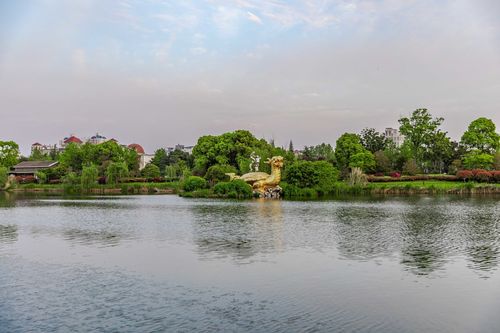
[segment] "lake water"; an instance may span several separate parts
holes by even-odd
[[[0,194],[0,332],[356,332],[500,332],[500,203],[497,197],[432,197],[348,198],[323,201],[238,201],[185,199],[174,196],[131,196],[69,199],[44,197],[26,198]]]

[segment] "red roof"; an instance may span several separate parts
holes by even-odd
[[[70,137],[65,139],[64,142],[65,144],[72,143],[76,143],[80,144],[83,142],[80,139],[75,136],[70,136]]]
[[[145,154],[145,152],[142,146],[138,144],[133,143],[133,144],[128,145],[128,148],[133,149],[139,154]]]
[[[32,146],[41,146],[43,145],[37,142],[35,143],[33,143]]]

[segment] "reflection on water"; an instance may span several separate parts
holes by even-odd
[[[10,332],[41,331],[77,331],[84,327],[89,331],[251,331],[274,332],[307,331],[329,332],[334,331],[414,332],[427,331],[456,332],[496,332],[500,322],[496,314],[500,306],[500,275],[498,271],[500,238],[500,209],[497,197],[459,197],[343,198],[327,201],[280,201],[258,200],[244,201],[183,199],[175,196],[144,196],[85,198],[22,197],[3,193],[0,198],[0,327]]]

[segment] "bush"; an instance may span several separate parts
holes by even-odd
[[[218,182],[224,181],[225,182],[229,181],[229,176],[226,175],[226,173],[236,173],[237,171],[235,167],[228,165],[214,165],[210,167],[209,167],[206,173],[204,178],[211,184],[213,185],[217,183]]]
[[[339,171],[332,166],[329,162],[323,161],[317,161],[313,162],[309,161],[297,161],[290,165],[286,170],[284,177],[288,184],[296,186],[300,188],[313,188],[322,193],[326,193],[332,190],[339,176]]]
[[[489,172],[485,170],[480,170],[474,175],[474,179],[478,181],[479,182],[489,182],[492,177],[492,174]]]
[[[29,175],[27,176],[16,176],[15,179],[18,184],[27,184],[34,183],[36,182],[36,178],[33,176]]]
[[[397,172],[394,172],[390,173],[390,176],[394,178],[399,178],[401,177],[401,173]]]
[[[228,182],[220,182],[215,185],[213,189],[214,193],[221,196],[232,198],[251,198],[253,195],[253,191],[251,186],[242,180],[235,180]]]
[[[106,169],[106,183],[111,184],[116,184],[122,180],[124,178],[128,176],[128,168],[126,163],[124,162],[110,162]]]
[[[473,151],[474,152],[467,153],[463,158],[463,166],[467,169],[473,169],[477,168],[484,169],[491,169],[494,163],[494,156],[489,154]]]
[[[192,191],[204,189],[208,187],[208,183],[205,179],[198,176],[190,176],[185,179],[185,180],[183,184],[183,189],[188,192],[192,192]]]
[[[472,180],[474,176],[472,172],[473,171],[467,170],[461,170],[459,171],[458,171],[456,176],[460,179],[464,181],[470,181]]]
[[[36,179],[39,184],[45,184],[47,181],[47,177],[46,173],[40,171],[36,173],[35,176]]]
[[[492,181],[494,181],[498,183],[499,181],[500,183],[500,170],[494,170],[496,171],[491,171],[492,177]]]
[[[6,167],[0,166],[0,189],[3,189],[7,183],[8,177],[8,170]]]

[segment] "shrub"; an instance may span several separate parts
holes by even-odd
[[[185,179],[185,180],[183,184],[183,189],[188,192],[191,192],[197,190],[204,189],[208,187],[208,183],[207,182],[204,178],[197,176],[190,176]]]
[[[457,159],[452,161],[448,169],[448,174],[453,175],[454,175],[460,170],[462,165],[461,160],[460,160]]]
[[[28,175],[30,176],[17,176],[15,177],[15,181],[20,184],[27,184],[34,183],[36,182],[36,178],[34,176]]]
[[[474,175],[474,179],[480,182],[489,182],[492,177],[492,174],[489,172],[485,170],[480,170]]]
[[[461,170],[459,171],[458,171],[456,176],[460,179],[464,181],[468,181],[472,180],[474,176],[472,172],[473,171],[467,170]]]
[[[80,177],[74,172],[68,172],[63,178],[62,176],[62,181],[64,185],[65,188],[71,188],[75,186],[80,184]]]
[[[390,173],[390,176],[394,178],[399,178],[401,177],[401,173],[397,172],[394,172]]]
[[[494,170],[496,171],[491,171],[492,179],[494,181],[498,183],[499,181],[500,183],[500,170]]]
[[[8,177],[8,170],[6,167],[0,166],[0,189],[3,189],[7,183]]]
[[[365,151],[352,155],[349,160],[349,167],[352,168],[359,168],[363,170],[365,172],[369,172],[373,171],[376,167],[376,162],[373,154],[369,151],[365,150]]]
[[[467,169],[473,169],[477,168],[484,169],[489,169],[493,166],[494,160],[494,156],[489,154],[473,151],[474,152],[467,153],[463,158],[463,166]]]
[[[47,181],[47,176],[45,172],[39,171],[35,174],[35,177],[38,183],[41,184],[45,184]]]
[[[212,185],[222,181],[226,182],[229,181],[229,176],[226,175],[226,173],[236,173],[237,171],[235,167],[228,165],[214,165],[210,167],[209,167],[206,173],[204,178]]]
[[[290,165],[286,170],[284,179],[290,184],[302,188],[314,188],[319,191],[325,193],[330,191],[334,187],[339,175],[339,171],[332,166],[331,163],[324,161],[297,161]]]
[[[235,180],[228,182],[220,182],[215,185],[213,190],[215,194],[232,198],[251,198],[253,194],[252,187],[243,180]]]

